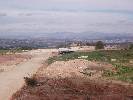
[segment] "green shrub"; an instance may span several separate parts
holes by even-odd
[[[130,45],[129,49],[133,50],[133,44],[130,44]]]
[[[104,49],[104,43],[102,41],[98,41],[96,44],[95,50],[96,48],[96,50],[100,49]]]
[[[114,76],[116,74],[112,72],[113,71],[108,70],[104,70],[103,76],[110,77]]]

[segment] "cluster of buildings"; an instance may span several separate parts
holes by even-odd
[[[129,49],[130,44],[108,44],[104,46],[104,49],[107,50],[124,50]]]

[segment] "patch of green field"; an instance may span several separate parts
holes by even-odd
[[[133,59],[133,50],[119,50],[115,51],[99,51],[104,54],[109,61],[112,59],[116,59],[116,62],[119,63],[129,63],[129,60]]]
[[[83,59],[90,60],[94,60],[103,61],[107,60],[104,54],[100,52],[95,51],[93,52],[88,52],[90,53],[86,52],[75,52],[67,54],[65,54],[58,56],[52,57],[48,59],[49,64],[53,63],[55,61],[66,61],[75,59],[79,59],[79,57],[83,56],[87,56],[89,57]]]
[[[19,53],[23,52],[23,49],[19,48],[15,48],[17,49],[0,49],[0,55],[6,55],[7,53],[11,53],[16,54],[14,53]],[[25,49],[24,48],[24,50],[25,50]]]
[[[87,58],[83,58],[81,59],[92,60],[106,62],[107,62],[111,63],[111,59],[116,59],[115,63],[128,63],[130,59],[133,59],[133,50],[117,50],[119,51],[113,50],[115,51],[101,51],[85,52],[74,52],[69,54],[65,54],[57,57],[53,57],[49,59],[51,63],[55,61],[65,61],[75,59],[79,59],[79,57],[85,56],[89,56]]]

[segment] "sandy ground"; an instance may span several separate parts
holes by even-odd
[[[20,89],[24,84],[24,80],[23,78],[27,76],[33,75],[37,71],[39,67],[41,67],[43,62],[49,57],[51,56],[51,52],[56,51],[54,50],[33,50],[28,52],[22,53],[25,54],[32,55],[32,58],[28,60],[23,62],[16,65],[12,65],[10,66],[14,66],[12,70],[7,71],[3,72],[0,73],[0,100],[9,100],[13,93],[14,93]]]

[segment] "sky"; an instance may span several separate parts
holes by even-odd
[[[36,36],[38,33],[42,33],[46,34],[56,32],[64,32],[81,33],[86,32],[87,34],[91,34],[91,32],[96,32],[100,34],[102,33],[111,34],[118,34],[116,33],[123,34],[133,34],[133,0],[0,0],[0,35],[17,34],[23,34],[23,33],[27,34],[34,33]]]

